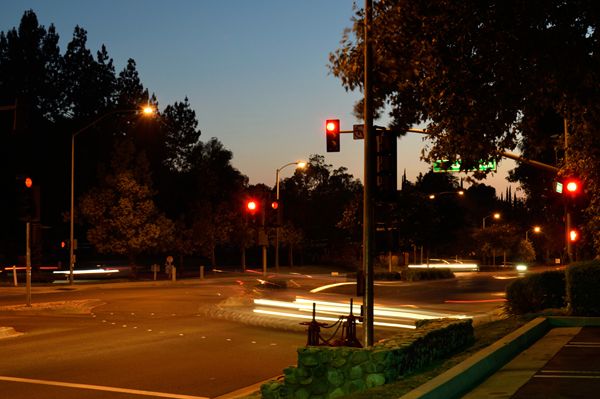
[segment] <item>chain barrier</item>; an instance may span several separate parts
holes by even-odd
[[[316,303],[313,303],[313,316],[311,322],[303,322],[299,324],[308,326],[307,335],[308,333],[307,346],[336,346],[361,347],[362,346],[356,335],[356,325],[357,321],[362,321],[362,316],[354,316],[353,311],[353,300],[351,297],[350,304],[350,314],[347,316],[340,316],[338,320],[334,323],[329,325],[326,323],[316,321]],[[325,338],[321,333],[321,328],[328,329],[332,329],[336,328],[329,338]],[[335,339],[340,329],[341,327],[341,335],[339,339]]]

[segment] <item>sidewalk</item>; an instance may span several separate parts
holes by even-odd
[[[463,362],[405,395],[400,399],[414,399],[461,398],[465,399],[496,398],[532,399],[541,398],[588,398],[597,397],[600,390],[600,318],[588,317],[540,317],[479,352]]]

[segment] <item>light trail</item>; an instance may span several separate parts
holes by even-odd
[[[264,299],[255,299],[253,304],[263,308],[256,308],[253,312],[269,315],[304,319],[312,319],[311,315],[301,314],[305,312],[312,312],[314,304],[317,319],[330,321],[339,319],[339,317],[348,315],[350,311],[350,304],[337,302],[316,300],[308,298],[297,297],[293,302]],[[463,319],[469,317],[465,315],[461,315],[412,309],[397,308],[378,306],[374,306],[374,316],[378,318],[374,323],[375,325],[399,328],[415,328],[414,325],[392,322],[396,320],[422,320],[444,318],[450,318]],[[352,310],[352,314],[361,314],[361,303],[353,303]],[[301,313],[293,313],[289,310],[294,310]],[[328,316],[338,316],[336,319]],[[275,310],[272,308],[278,308],[283,310]],[[272,309],[264,309],[264,307],[270,308]]]

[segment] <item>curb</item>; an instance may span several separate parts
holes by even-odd
[[[0,327],[0,339],[15,337],[22,335],[22,333],[18,332],[12,327]]]
[[[400,399],[439,399],[456,398],[468,392],[474,387],[503,366],[515,356],[543,336],[553,327],[547,318],[540,317],[535,319],[486,348],[478,352],[473,356],[447,371],[401,397]]]
[[[417,388],[400,397],[400,399],[439,399],[458,398],[470,391],[487,378],[501,368],[521,352],[526,349],[554,328],[569,327],[600,326],[600,317],[585,317],[549,316],[547,317],[539,317],[535,319],[486,348],[480,351],[454,367]]]

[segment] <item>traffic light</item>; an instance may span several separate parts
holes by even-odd
[[[395,132],[377,129],[376,134],[376,178],[377,196],[379,200],[387,201],[395,199],[397,189],[397,138]]]
[[[570,179],[565,180],[563,184],[563,188],[564,186],[566,190],[566,193],[572,196],[577,196],[581,191],[582,186],[580,181],[578,179],[572,178],[568,178]]]
[[[32,178],[28,176],[17,176],[16,181],[17,209],[20,220],[30,222],[39,220],[39,205],[38,201],[39,195],[37,187],[34,187]]]
[[[278,201],[273,201],[271,204],[272,209],[276,210],[279,208],[279,204]]]
[[[258,205],[256,201],[254,200],[248,200],[246,204],[246,208],[249,213],[253,215],[255,214],[258,209]]]
[[[573,243],[578,241],[579,239],[579,232],[577,229],[573,228],[569,230],[569,238],[568,236],[569,241]]]
[[[340,152],[340,123],[339,119],[332,119],[326,121],[325,127],[326,133],[326,144],[327,152]]]

